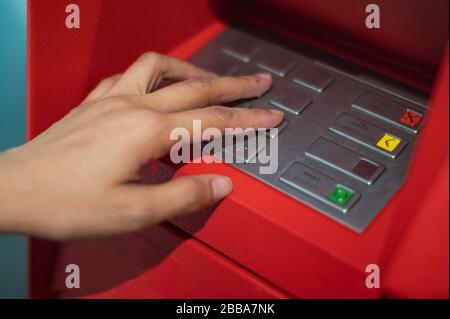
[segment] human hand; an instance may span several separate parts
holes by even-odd
[[[170,132],[179,126],[192,130],[192,120],[201,120],[202,128],[215,127],[223,131],[227,127],[256,128],[277,126],[284,116],[281,111],[213,106],[243,98],[250,98],[260,95],[269,89],[272,82],[268,74],[236,77],[218,77],[206,71],[176,59],[154,53],[147,53],[142,56],[122,74],[104,80],[92,91],[82,103],[61,120],[27,144],[0,154],[0,232],[23,233],[58,240],[104,236],[133,231],[178,215],[197,211],[214,203],[228,195],[233,188],[229,177],[214,175],[185,176],[160,185],[146,185],[139,183],[139,170],[151,160],[164,156],[177,141],[170,140]],[[174,84],[160,88],[161,81],[168,79],[177,80]]]

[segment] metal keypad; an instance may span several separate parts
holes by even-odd
[[[351,191],[353,196],[344,204],[340,205],[328,199],[328,195],[332,192],[333,188],[340,185],[338,182],[321,173],[302,164],[297,162],[295,162],[281,175],[280,180],[285,183],[292,186],[326,204],[343,213],[346,213],[350,208],[359,198],[359,193]]]
[[[288,71],[292,69],[295,65],[291,57],[283,54],[267,51],[269,52],[263,52],[258,56],[256,58],[256,64],[261,68],[278,76],[282,77],[287,74]]]
[[[293,76],[293,81],[296,83],[304,86],[321,94],[334,80],[334,78],[325,72],[319,69],[307,66],[297,70]]]
[[[230,45],[223,48],[223,52],[244,62],[248,62],[257,54],[260,49],[257,45],[255,45],[251,42],[245,41],[242,39],[236,39],[236,41],[230,44]]]
[[[312,98],[306,94],[299,91],[295,89],[289,88],[282,88],[274,95],[270,101],[271,104],[283,110],[291,113],[295,115],[299,115],[312,101]]]
[[[379,119],[400,127],[406,130],[417,134],[423,122],[421,119],[423,115],[420,112],[416,110],[418,107],[407,101],[403,101],[394,97],[386,97],[369,91],[365,91],[352,103],[352,107],[360,111],[368,114]],[[402,122],[402,117],[406,112],[410,112],[415,117],[417,117],[417,123],[412,119],[410,114],[408,125]]]
[[[191,58],[193,64],[215,71],[225,58],[228,65],[221,74],[243,75],[267,71],[273,74],[273,88],[262,97],[233,103],[232,106],[249,107],[278,108],[285,111],[285,119],[279,126],[278,134],[266,132],[267,142],[278,137],[278,168],[274,174],[260,174],[258,159],[273,150],[260,146],[249,150],[243,142],[227,145],[221,154],[234,152],[234,158],[239,160],[232,165],[252,175],[260,180],[358,232],[363,231],[398,190],[406,177],[408,165],[418,136],[426,118],[428,94],[387,79],[383,81],[381,76],[331,56],[325,58],[323,53],[300,44],[285,46],[273,42],[286,43],[281,39],[268,41],[247,31],[236,28],[229,28]]]
[[[224,137],[222,138],[223,146],[219,154],[212,154],[228,162],[249,163],[256,162],[256,158],[258,154],[264,149],[264,145],[260,145],[257,141],[257,137],[252,137],[248,138],[244,133],[239,136],[235,136],[234,143]],[[249,140],[253,140],[250,144]],[[211,143],[218,143],[215,141]]]
[[[204,68],[218,75],[222,75],[222,76],[235,74],[240,68],[240,63],[232,58],[222,54],[218,54],[203,61]]]
[[[337,144],[325,138],[320,137],[305,151],[305,155],[327,165],[359,180],[369,185],[373,184],[377,177],[381,174],[384,169],[383,165],[374,163],[366,159],[361,155],[351,150]]]
[[[271,138],[275,138],[276,137],[287,127],[288,123],[289,122],[285,119],[283,119],[283,120],[277,127],[276,126],[277,130],[267,130],[266,134]]]
[[[385,134],[393,135],[380,128],[370,124],[362,120],[348,114],[344,113],[337,119],[335,123],[330,126],[330,130],[368,148],[381,153],[390,158],[395,159],[406,146],[407,141],[400,138],[396,138],[400,141],[393,151],[389,151],[378,146],[377,147],[378,142],[382,139]]]

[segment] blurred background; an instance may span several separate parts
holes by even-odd
[[[26,0],[0,0],[0,69],[2,73],[0,79],[0,152],[26,141]],[[0,235],[0,298],[26,298],[27,284],[27,237]]]

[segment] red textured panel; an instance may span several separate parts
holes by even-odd
[[[387,279],[391,294],[395,295],[419,298],[430,297],[448,298],[449,292],[449,162],[448,154],[449,136],[449,72],[448,49],[447,49],[432,99],[433,110],[428,118],[427,129],[423,134],[414,162],[410,169],[410,178],[402,194],[402,200],[410,204],[405,209],[405,214],[415,206],[417,206],[417,215],[411,222],[406,232],[405,237],[395,254]]]
[[[120,236],[110,240],[83,242],[68,244],[60,247],[53,272],[51,290],[52,296],[60,298],[80,297],[95,298],[285,298],[289,296],[238,266],[223,256],[205,246],[194,239],[180,233],[172,226],[164,224],[142,231],[138,234]],[[74,263],[80,266],[80,289],[66,289],[65,284],[65,266],[70,263]]]

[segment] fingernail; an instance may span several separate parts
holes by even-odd
[[[233,187],[233,186],[232,182],[230,178],[225,176],[219,176],[213,179],[211,184],[212,186],[213,196],[216,201],[221,199],[228,195],[232,191]]]
[[[267,110],[273,114],[280,116],[280,115],[283,116],[284,116],[284,112],[280,110],[276,109],[269,109]]]
[[[256,77],[261,80],[267,81],[271,81],[272,80],[272,76],[268,73],[258,73],[254,75]]]

